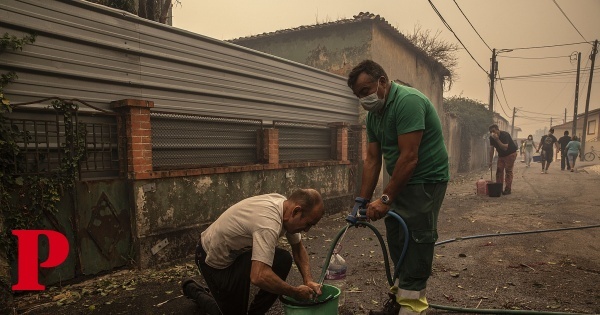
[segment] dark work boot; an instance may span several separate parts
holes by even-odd
[[[394,294],[388,293],[389,297],[389,300],[385,302],[385,303],[382,310],[375,311],[371,310],[368,315],[398,315],[401,307],[400,304],[398,304],[396,300],[396,296]]]
[[[184,296],[194,301],[198,305],[200,310],[199,314],[204,315],[204,314],[211,315],[217,315],[221,314],[221,313],[215,300],[210,293],[209,289],[201,285],[191,278],[187,278],[182,281],[182,289]]]

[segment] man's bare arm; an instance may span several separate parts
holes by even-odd
[[[310,287],[303,285],[296,287],[291,286],[274,273],[271,266],[259,261],[252,260],[251,271],[250,276],[252,284],[256,285],[259,288],[272,293],[280,295],[286,295],[301,300],[306,300],[312,298],[314,292]]]
[[[400,155],[396,163],[393,173],[387,186],[385,187],[383,192],[389,196],[392,201],[400,192],[408,182],[414,171],[417,165],[418,159],[418,153],[423,131],[420,130],[404,134],[398,136],[398,146],[400,151]]]
[[[371,142],[367,144],[367,156],[363,166],[362,178],[361,183],[360,196],[366,199],[371,199],[374,190],[377,184],[381,170],[382,164],[382,160],[380,146],[379,142]]]

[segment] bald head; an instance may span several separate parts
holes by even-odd
[[[317,212],[319,218],[323,215],[324,211],[323,202],[322,198],[319,192],[313,189],[298,189],[291,194],[288,198],[289,201],[291,201],[302,208],[302,215],[303,217],[310,214],[314,211]]]

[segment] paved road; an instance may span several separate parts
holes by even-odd
[[[458,241],[437,247],[433,274],[428,285],[430,303],[475,308],[494,308],[591,313],[600,313],[600,228],[592,229]],[[600,160],[595,163],[580,163],[578,173],[560,171],[560,163],[553,163],[548,174],[540,174],[541,166],[536,162],[530,169],[517,161],[512,195],[495,198],[475,195],[475,181],[480,177],[489,178],[489,172],[484,171],[467,174],[455,174],[449,186],[439,220],[440,241],[474,235],[571,227],[600,224]],[[194,314],[197,310],[191,301],[179,297],[179,281],[184,277],[198,273],[190,257],[170,267],[144,271],[126,270],[38,294],[18,297],[19,309],[32,314]],[[349,267],[346,285],[345,314],[363,314],[380,307],[385,300],[387,287],[381,250],[371,230],[353,228],[344,239],[342,253],[348,262]],[[313,277],[318,277],[326,254],[336,233],[345,225],[345,212],[324,218],[304,238],[311,258]],[[293,270],[288,280],[295,285],[300,283],[299,273]],[[278,302],[268,314],[283,314],[282,306]],[[381,220],[373,224],[384,234],[385,229]],[[443,311],[433,310],[431,314],[443,314]],[[160,306],[156,304],[177,298]]]

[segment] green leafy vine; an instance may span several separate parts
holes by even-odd
[[[14,108],[4,93],[5,86],[18,77],[13,71],[0,76],[0,82],[0,205],[0,222],[1,226],[0,245],[1,254],[10,259],[15,259],[16,243],[11,231],[15,229],[33,229],[42,228],[43,214],[56,214],[59,210],[59,204],[63,196],[72,189],[79,175],[79,163],[85,156],[85,126],[77,123],[76,115],[78,105],[68,101],[56,100],[52,102],[52,107],[62,119],[64,131],[64,138],[60,142],[59,150],[61,158],[59,166],[51,170],[37,170],[26,172],[25,162],[27,164],[25,145],[33,140],[33,136],[26,130],[22,130],[6,116],[12,112]],[[33,43],[36,35],[30,35],[20,38],[5,34],[0,39],[0,53],[8,49],[21,51],[24,45]]]

